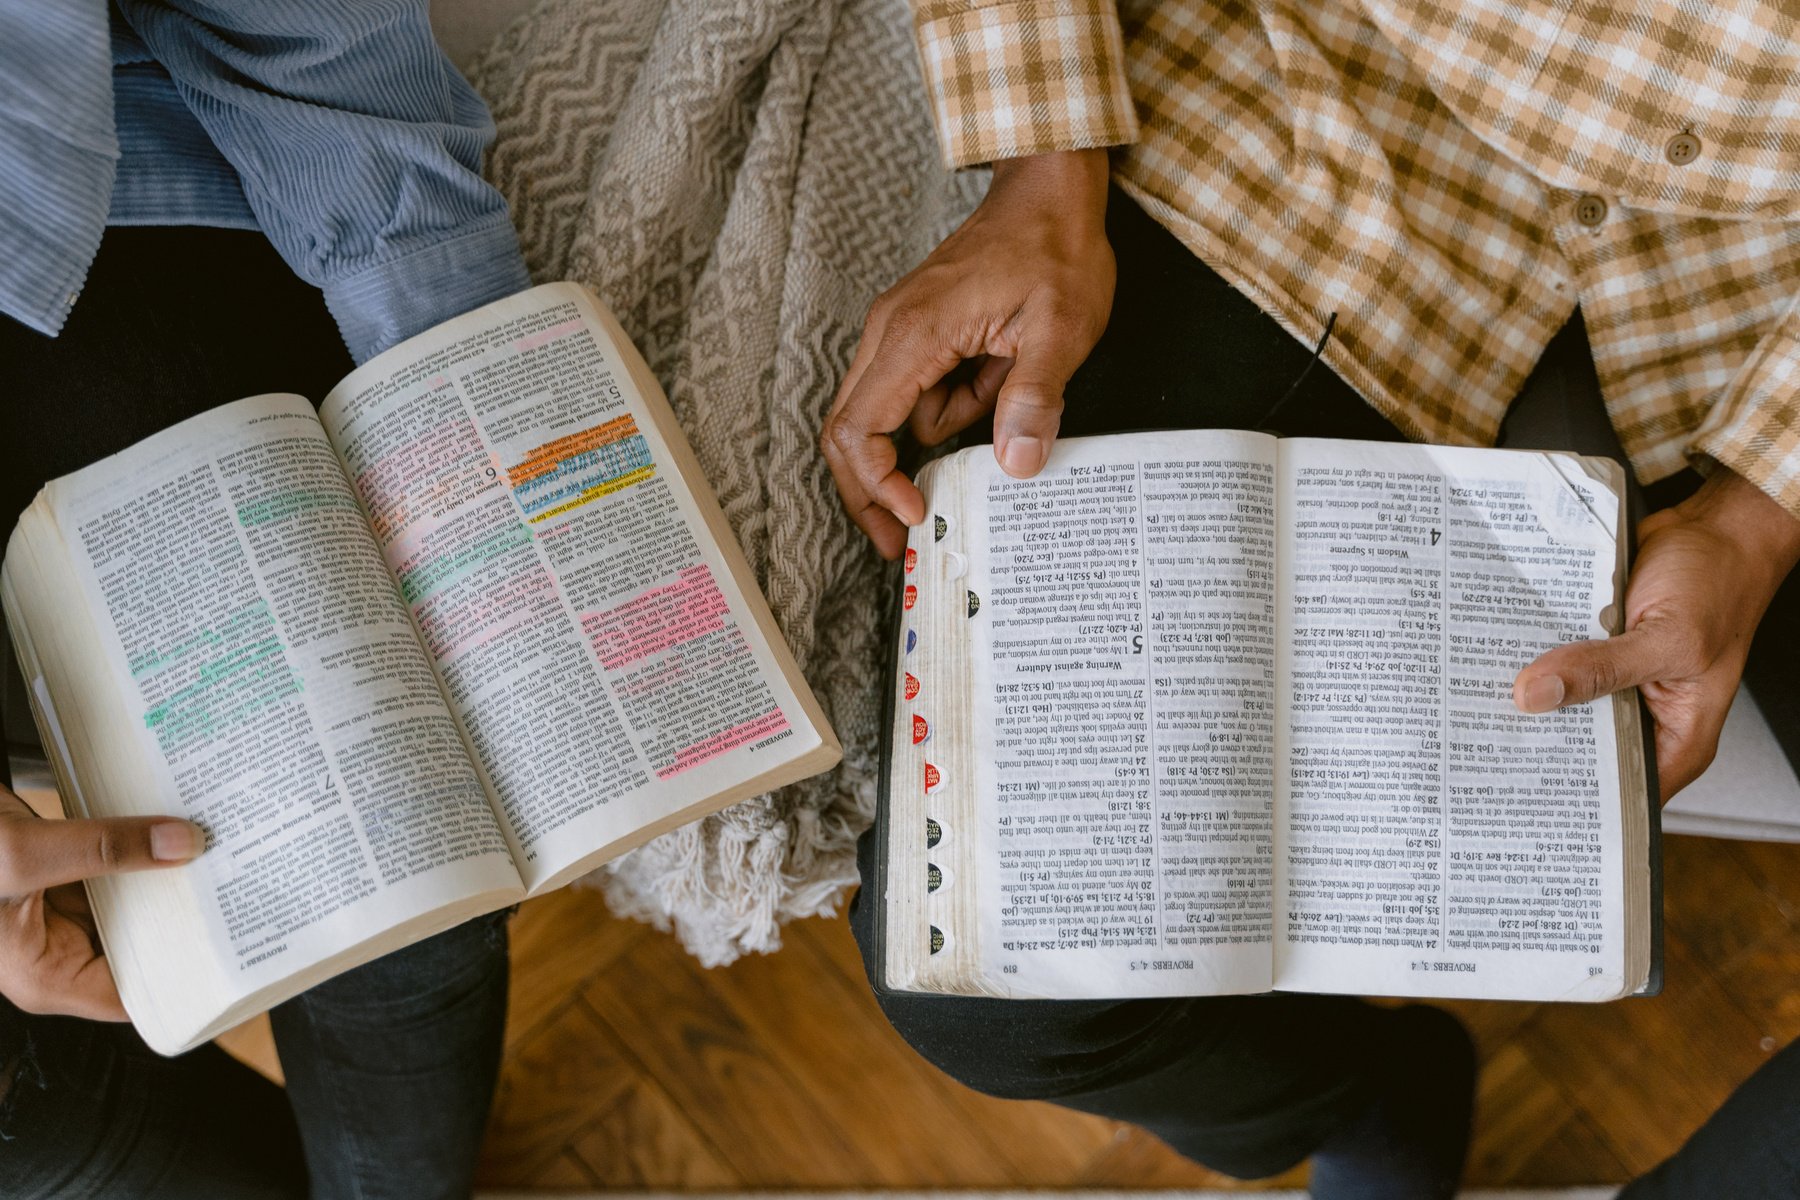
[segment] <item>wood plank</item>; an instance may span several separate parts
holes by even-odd
[[[639,1073],[638,1065],[585,1006],[573,1002],[507,1052],[503,1065],[477,1175],[485,1184],[536,1185],[546,1174],[560,1176],[555,1160],[586,1130],[600,1121]]]
[[[524,902],[510,923],[511,961],[507,1042],[510,1047],[574,999],[581,985],[627,956],[640,939],[655,932],[639,922],[611,915],[599,890],[574,885]]]
[[[1737,845],[1720,839],[1700,837],[1671,837],[1665,841],[1665,915],[1668,931],[1694,949],[1711,968],[1727,967],[1737,955],[1768,937],[1788,932],[1791,923],[1776,894],[1767,890]]]
[[[552,1189],[562,1191],[577,1190],[584,1191],[598,1186],[598,1181],[572,1150],[565,1148],[552,1160],[534,1168],[528,1180],[521,1180],[516,1184],[501,1186],[519,1186],[534,1189]],[[484,1186],[478,1177],[477,1186]]]
[[[1776,900],[1791,923],[1800,926],[1800,844],[1747,841],[1728,842],[1734,854],[1762,889]]]
[[[1558,1183],[1624,1182],[1626,1169],[1586,1123],[1581,1112],[1518,1044],[1509,1042],[1496,1048],[1483,1064],[1477,1101],[1475,1133],[1464,1182],[1472,1185],[1508,1186],[1527,1178],[1540,1184],[1572,1162],[1578,1169],[1576,1178],[1557,1178]]]
[[[1668,988],[1661,997],[1631,999],[1605,1005],[1546,1005],[1520,1033],[1520,1042],[1538,1068],[1578,1107],[1623,1165],[1635,1174],[1649,1169],[1673,1151],[1761,1061],[1760,1033],[1746,1015],[1736,1007],[1691,948],[1672,932],[1667,939]]]
[[[1111,1145],[1066,1186],[1078,1189],[1185,1190],[1204,1188],[1251,1192],[1273,1189],[1303,1187],[1306,1175],[1304,1164],[1273,1178],[1243,1182],[1208,1169],[1182,1156],[1155,1136],[1139,1128],[1120,1123],[1115,1128]]]
[[[999,1148],[1018,1184],[1040,1188],[1065,1186],[1113,1148],[1120,1124],[1048,1103],[1004,1100],[973,1091],[918,1057],[923,1068],[938,1080],[962,1121],[981,1128]],[[809,924],[802,936],[809,937],[852,988],[873,998],[855,941],[846,919],[828,919]],[[883,1029],[892,1029],[877,1007],[875,1019]],[[905,1052],[918,1058],[909,1046]]]
[[[740,1188],[742,1181],[717,1151],[652,1080],[635,1072],[613,1102],[580,1132],[567,1149],[600,1187],[688,1191]]]
[[[1721,985],[1756,1027],[1763,1040],[1760,1044],[1765,1053],[1772,1053],[1800,1036],[1800,934],[1790,934],[1764,939],[1739,956],[1721,978]]]
[[[1519,1164],[1516,1180],[1492,1181],[1471,1178],[1470,1183],[1477,1186],[1491,1182],[1493,1186],[1575,1187],[1622,1182],[1632,1175],[1611,1151],[1601,1133],[1584,1115],[1577,1113],[1570,1121],[1560,1125],[1529,1159]]]
[[[727,968],[704,973],[701,981],[723,999],[769,1057],[782,1063],[798,1084],[836,1115],[864,1165],[858,1187],[934,1186],[1003,1187],[1027,1181],[1011,1171],[999,1147],[975,1124],[968,1122],[948,1093],[954,1084],[919,1058],[884,1019],[870,989],[844,980],[814,937],[823,919],[791,923],[784,932],[784,950],[773,956],[748,956]]]
[[[854,1187],[866,1172],[854,1139],[847,1135],[836,1116],[798,1084],[788,1064],[770,1057],[740,1015],[700,980],[705,971],[668,936],[643,938],[633,950],[629,971],[604,972],[582,988],[581,996],[711,1143],[748,1186]],[[789,1014],[804,1021],[812,1014]]]

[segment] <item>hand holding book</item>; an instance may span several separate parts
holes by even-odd
[[[298,395],[254,396],[201,414],[45,488],[14,530],[0,577],[0,594],[67,812],[82,818],[188,817],[207,832],[211,848],[188,869],[88,877],[88,900],[125,1008],[151,1047],[172,1054],[343,970],[473,917],[559,886],[672,827],[833,765],[839,749],[655,380],[611,315],[584,289],[552,283],[437,326],[371,361],[338,384],[319,411]]]
[[[1664,804],[1701,774],[1715,755],[1721,730],[1741,678],[1751,640],[1774,594],[1800,556],[1800,523],[1742,476],[1721,467],[1691,500],[1651,515],[1639,525],[1639,549],[1625,597],[1625,631],[1612,638],[1568,644],[1545,653],[1518,674],[1512,694],[1521,711],[1537,713],[1585,703],[1627,688],[1638,687],[1655,722],[1658,776]]]
[[[27,1012],[113,1021],[128,1019],[111,972],[99,943],[92,912],[80,882],[97,876],[173,867],[191,861],[205,848],[204,834],[193,824],[180,820],[133,818],[52,821],[39,818],[17,795],[0,787],[0,995]]]
[[[1104,331],[1112,304],[1115,265],[1104,230],[1108,168],[1104,149],[1038,155],[995,163],[993,185],[981,206],[918,267],[876,301],[821,435],[821,446],[847,510],[885,558],[897,558],[905,545],[907,525],[916,525],[925,512],[918,488],[899,470],[891,434],[905,426],[926,447],[940,444],[990,412],[995,415],[995,459],[1014,477],[1028,477],[1040,470],[1057,435],[1064,387]]]

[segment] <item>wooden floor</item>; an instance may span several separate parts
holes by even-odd
[[[487,1186],[556,1188],[1177,1187],[1227,1183],[1132,1128],[1042,1105],[996,1101],[965,1090],[914,1057],[878,1014],[842,920],[813,920],[790,927],[782,952],[703,971],[666,934],[610,917],[595,892],[571,888],[525,905],[515,920],[512,1005],[505,1066],[479,1173]],[[1467,1003],[1454,1006],[1476,1032],[1484,1060],[1472,1185],[1619,1182],[1668,1155],[1769,1054],[1800,1034],[1800,847],[1671,837],[1667,843],[1667,986],[1662,997],[1600,1006]],[[230,1042],[250,1059],[270,1062],[265,1032],[249,1027]],[[1299,1182],[1299,1171],[1264,1186]]]

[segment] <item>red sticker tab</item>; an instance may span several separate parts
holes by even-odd
[[[911,573],[916,567],[918,555],[916,548],[907,548],[904,557],[904,568],[907,573]]]
[[[934,791],[939,786],[941,779],[938,768],[927,762],[924,766],[924,790],[928,794]]]
[[[903,597],[903,606],[905,610],[911,610],[914,606],[917,599],[917,590],[916,586],[910,584],[905,586]]]
[[[929,727],[927,721],[922,716],[914,714],[912,718],[912,739],[914,746],[923,743],[929,735]]]
[[[918,696],[920,689],[920,681],[910,673],[906,673],[904,680],[904,699],[911,700]]]

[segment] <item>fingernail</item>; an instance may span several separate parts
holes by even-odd
[[[1014,436],[1008,440],[1003,452],[1002,465],[1006,472],[1016,477],[1025,477],[1035,474],[1042,466],[1046,458],[1042,440],[1032,436]]]
[[[153,859],[166,862],[183,862],[199,856],[205,848],[205,835],[199,827],[184,821],[170,821],[151,826],[150,841]]]
[[[1555,675],[1542,675],[1527,683],[1522,693],[1522,709],[1530,713],[1540,713],[1553,710],[1560,705],[1565,695],[1565,686],[1560,677]]]

